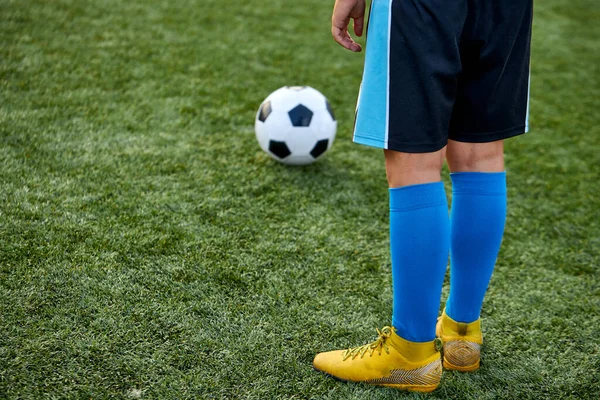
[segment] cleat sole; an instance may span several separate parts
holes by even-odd
[[[471,372],[476,370],[479,369],[480,365],[480,361],[478,361],[474,364],[467,366],[457,366],[447,361],[445,357],[444,356],[443,363],[443,367],[448,370],[454,370],[462,372]]]
[[[379,384],[364,382],[357,382],[343,379],[324,371],[317,368],[313,363],[312,367],[315,371],[319,372],[328,377],[332,378],[337,381],[347,383],[362,383],[367,384],[373,386],[377,386],[393,388],[406,391],[419,392],[427,393],[432,392],[438,388],[440,384],[430,385],[412,385],[390,384]]]

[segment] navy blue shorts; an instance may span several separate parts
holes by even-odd
[[[354,141],[362,144],[409,153],[434,152],[444,147],[449,139],[464,142],[490,142],[505,139],[528,131],[530,51],[533,0],[372,0],[369,18],[364,72],[357,108]]]

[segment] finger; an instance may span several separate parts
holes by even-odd
[[[349,44],[347,38],[343,29],[338,28],[334,26],[333,28],[332,26],[332,35],[335,41],[342,46],[346,48],[349,48]]]
[[[350,50],[352,50],[354,52],[361,52],[362,50],[362,46],[356,42],[348,35],[348,39],[350,43]]]
[[[349,15],[344,14],[338,15],[339,13],[335,9],[332,18],[332,29],[335,28],[341,30],[339,31],[346,30],[349,24],[350,20],[350,19]]]
[[[356,52],[360,52],[362,50],[361,46],[352,39],[346,29],[343,30],[335,27],[332,30],[332,35],[335,41],[345,48],[352,51]]]
[[[361,37],[363,33],[364,21],[364,17],[362,16],[355,19],[354,20],[353,27],[354,25],[354,31],[357,36]]]

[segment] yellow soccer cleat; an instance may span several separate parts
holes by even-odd
[[[313,362],[314,368],[338,379],[348,381],[359,382],[411,391],[430,392],[436,389],[440,382],[442,374],[441,356],[436,341],[419,343],[407,341],[396,334],[394,327],[385,327],[381,330],[377,330],[379,336],[377,340],[371,343],[346,350],[331,351],[317,354]]]
[[[436,334],[443,342],[443,366],[447,369],[466,372],[473,371],[479,368],[480,364],[480,352],[483,342],[481,328],[480,319],[471,323],[462,323],[454,321],[444,311],[438,322],[436,328]]]

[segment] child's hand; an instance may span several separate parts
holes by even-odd
[[[354,32],[358,37],[362,36],[364,23],[365,5],[365,0],[336,0],[332,18],[332,33],[334,40],[347,49],[355,52],[359,52],[363,49],[359,44],[354,41],[348,31],[348,27],[350,19],[354,19]]]

